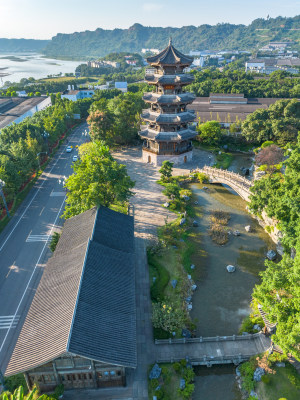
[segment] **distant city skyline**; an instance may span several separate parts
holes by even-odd
[[[101,0],[51,0],[51,2],[38,0],[0,0],[0,38],[16,38],[49,39],[59,33],[70,33],[100,28],[105,29],[128,28],[136,22],[146,26],[177,27],[192,25],[198,26],[204,24],[214,25],[218,23],[227,22],[235,24],[250,24],[255,18],[265,18],[269,15],[272,19],[278,16],[292,17],[300,13],[300,0],[263,0],[253,0],[248,3],[237,0],[214,0],[210,2],[202,0],[191,0],[185,3],[180,0],[152,0],[147,1],[133,0],[124,1],[120,0],[105,1]]]

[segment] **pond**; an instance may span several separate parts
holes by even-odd
[[[197,319],[197,336],[209,336],[237,334],[243,318],[250,313],[249,305],[253,288],[259,281],[259,272],[265,269],[264,262],[268,249],[276,249],[276,246],[265,232],[246,210],[247,203],[243,200],[230,189],[221,185],[214,184],[206,186],[206,191],[202,184],[192,184],[191,188],[198,203],[195,208],[201,216],[197,219],[199,224],[198,231],[199,242],[197,250],[193,256],[192,260],[196,267],[198,276],[197,289],[192,299],[193,305],[191,316]],[[210,225],[210,215],[213,210],[222,210],[228,212],[230,216],[228,227],[230,232],[237,230],[242,234],[239,236],[229,235],[229,240],[224,246],[214,243],[208,233]],[[234,265],[236,269],[235,273],[227,273],[226,265]],[[246,232],[245,226],[251,225],[251,232]]]

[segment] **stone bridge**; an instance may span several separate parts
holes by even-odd
[[[176,362],[184,359],[188,359],[192,365],[205,365],[209,367],[215,364],[227,364],[232,363],[236,365],[247,360],[252,356],[269,350],[272,346],[270,337],[266,336],[260,332],[255,334],[225,336],[175,339],[155,340],[156,348],[156,360],[158,363],[171,362]]]
[[[252,185],[252,182],[244,177],[236,173],[229,171],[207,166],[205,166],[201,169],[198,168],[192,171],[197,172],[203,173],[209,177],[209,183],[220,183],[225,184],[232,188],[237,194],[241,196],[244,200],[249,201],[249,197],[251,193],[250,189]]]

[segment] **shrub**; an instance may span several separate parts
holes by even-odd
[[[261,148],[263,149],[269,146],[274,144],[274,142],[272,141],[266,141],[262,143]]]
[[[149,261],[149,263],[153,269],[154,270],[156,271],[156,278],[155,282],[153,282],[150,289],[151,299],[153,301],[157,302],[164,299],[164,292],[166,287],[169,282],[170,278],[170,275],[168,271],[164,266],[159,264],[155,262],[155,264]]]
[[[153,390],[154,389],[159,385],[159,383],[158,379],[152,379],[150,380],[150,384]]]
[[[183,358],[180,362],[180,364],[184,369],[186,367],[187,361],[184,359]]]
[[[183,373],[183,376],[186,381],[187,383],[188,381],[188,383],[193,381],[195,376],[195,373],[193,369],[191,368],[186,368]]]
[[[54,252],[56,248],[58,242],[61,235],[61,234],[57,232],[53,232],[55,233],[52,236],[51,241],[49,246],[51,251]]]
[[[173,364],[173,367],[174,371],[178,373],[181,369],[181,366],[179,362],[177,362]]]
[[[269,384],[270,382],[270,376],[268,375],[264,375],[261,377],[261,381],[265,384]]]
[[[298,389],[300,389],[300,377],[296,369],[291,366],[288,366],[288,371],[287,376],[292,385],[296,387]]]
[[[252,392],[250,391],[254,390],[255,386],[255,382],[253,381],[252,377],[248,376],[243,377],[242,388],[248,392]]]
[[[198,181],[201,183],[208,183],[209,181],[209,179],[207,175],[203,173],[201,173],[200,172],[196,174],[197,176]]]

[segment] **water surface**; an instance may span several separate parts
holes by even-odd
[[[68,73],[74,73],[76,68],[80,63],[80,61],[69,61],[44,58],[41,54],[33,53],[0,53],[0,88],[7,81],[14,82],[18,82],[23,78],[27,78],[32,77],[36,79],[44,78],[48,75],[55,75],[61,73],[63,74]],[[7,74],[7,76],[3,76],[3,74]]]

